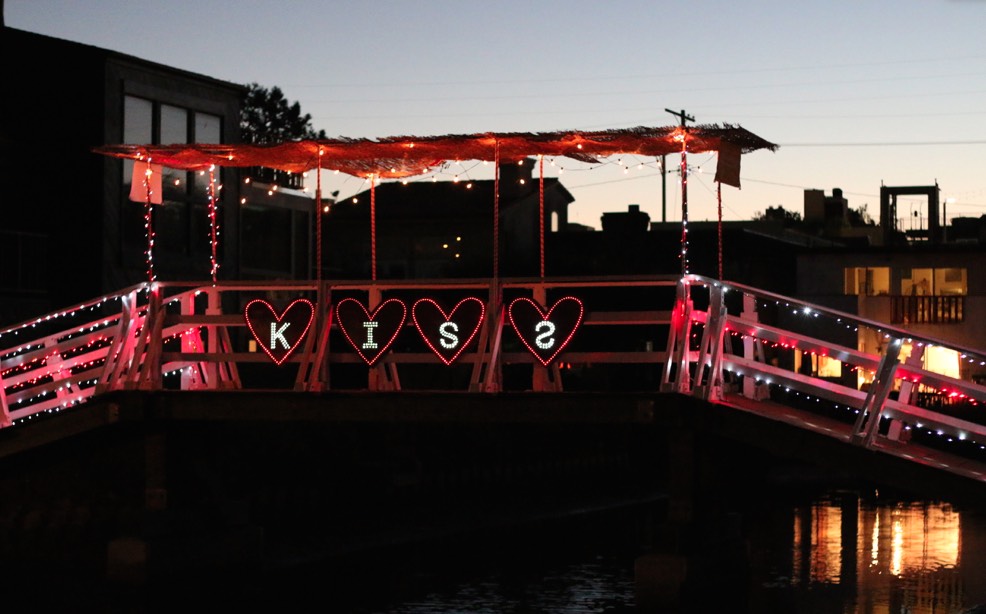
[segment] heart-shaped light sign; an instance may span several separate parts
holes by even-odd
[[[244,312],[247,325],[257,343],[277,365],[282,365],[300,344],[312,323],[315,311],[314,305],[306,299],[297,299],[290,304],[280,314],[276,313],[272,305],[263,299],[254,299],[247,304]]]
[[[582,321],[584,310],[582,302],[576,298],[570,296],[559,299],[546,313],[542,307],[529,298],[523,297],[513,300],[510,304],[508,310],[509,319],[518,336],[531,353],[546,367],[554,360],[569,343]]]
[[[458,302],[448,314],[432,299],[424,298],[417,300],[412,307],[412,318],[418,331],[431,350],[447,365],[451,365],[468,346],[480,328],[485,312],[485,305],[479,298],[467,297]]]
[[[407,308],[401,300],[394,298],[384,300],[371,314],[357,299],[347,298],[340,301],[336,306],[336,319],[339,327],[348,341],[368,365],[372,366],[394,342],[406,319]]]

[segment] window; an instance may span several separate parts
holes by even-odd
[[[902,270],[901,290],[900,294],[907,295],[956,296],[963,296],[967,294],[967,270],[963,268],[915,268]]]
[[[211,252],[208,211],[210,191],[210,177],[208,172],[194,172],[164,168],[162,174],[162,205],[154,207],[152,222],[155,234],[155,256],[200,256]],[[130,95],[124,97],[123,137],[125,143],[139,144],[222,143],[222,117]],[[127,201],[123,205],[122,221],[125,245],[146,249],[145,213],[143,204]],[[128,197],[133,176],[134,161],[124,160],[124,198]],[[218,188],[220,171],[216,169],[214,177]],[[208,268],[209,262],[203,258],[202,266]]]
[[[849,295],[862,295],[866,296],[885,295],[890,294],[890,269],[886,267],[875,267],[871,268],[861,267],[852,267],[844,269],[844,294]]]
[[[901,270],[900,295],[893,298],[891,323],[926,324],[956,323],[964,321],[964,297],[967,293],[967,270],[963,268],[914,268]]]

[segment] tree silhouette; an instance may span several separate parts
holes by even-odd
[[[250,144],[270,144],[294,140],[326,138],[325,130],[315,131],[311,125],[311,114],[302,114],[299,102],[289,103],[280,88],[275,86],[269,89],[252,82],[242,100],[240,118],[241,141]]]
[[[802,217],[799,212],[789,211],[779,205],[776,207],[767,207],[766,211],[755,213],[752,220],[759,221],[775,220],[782,222],[784,226],[788,226],[802,222]]]

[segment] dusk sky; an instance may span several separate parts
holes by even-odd
[[[864,206],[877,218],[880,186],[939,186],[949,217],[986,215],[986,0],[786,1],[603,2],[430,0],[426,2],[310,0],[277,1],[3,0],[6,26],[92,45],[231,82],[281,88],[330,137],[424,136],[488,132],[535,132],[675,125],[679,120],[664,109],[685,110],[699,124],[736,124],[780,146],[776,152],[760,151],[742,157],[742,189],[722,186],[723,220],[748,219],[771,205],[802,212],[804,189],[842,189],[852,208]],[[569,219],[598,228],[601,214],[637,204],[657,222],[662,218],[661,180],[655,159],[633,157],[591,167],[559,158],[545,173],[560,178],[576,198]],[[716,220],[715,155],[692,155],[688,192],[689,220]],[[906,230],[928,213],[923,198],[900,198],[897,209]],[[681,220],[681,196],[678,175],[668,177],[666,218]],[[347,197],[366,188],[362,178],[329,177],[328,189]],[[466,165],[457,170],[474,179],[489,178],[489,167]]]

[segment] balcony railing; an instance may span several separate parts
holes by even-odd
[[[964,321],[965,297],[960,295],[897,295],[891,297],[892,311],[892,324],[936,324],[959,323]]]

